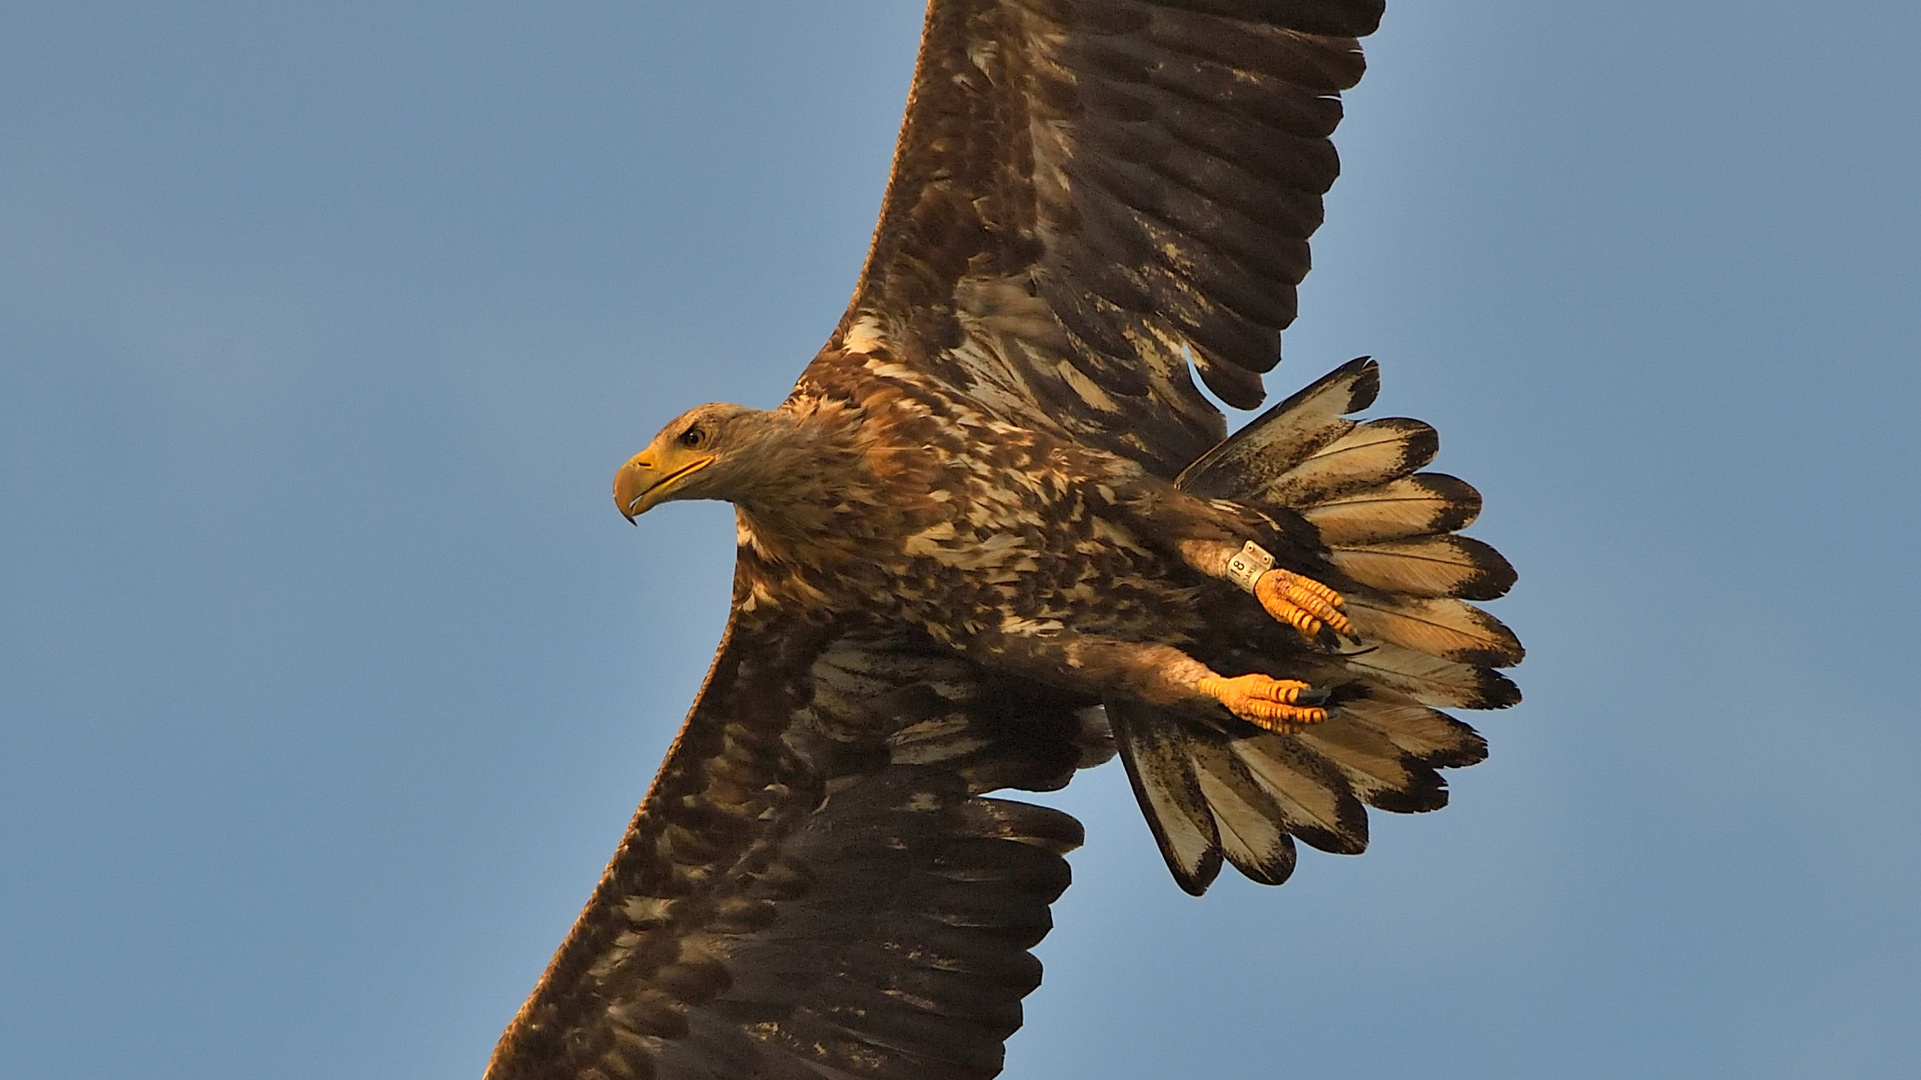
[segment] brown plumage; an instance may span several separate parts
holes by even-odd
[[[1348,420],[1379,388],[1372,361],[1348,363],[1230,437],[1189,372],[1237,407],[1258,405],[1337,163],[1328,138],[1381,7],[1367,0],[934,0],[879,230],[849,312],[779,410],[704,405],[674,420],[616,476],[616,501],[630,518],[673,498],[721,498],[737,505],[740,538],[732,620],[699,699],[585,911],[496,1050],[489,1078],[992,1077],[1040,969],[1028,949],[1044,935],[1081,829],[1059,812],[983,796],[996,788],[1051,789],[1118,751],[1176,882],[1198,895],[1227,861],[1255,880],[1280,883],[1294,868],[1294,840],[1350,854],[1366,846],[1366,806],[1411,813],[1446,803],[1438,768],[1480,761],[1481,737],[1435,707],[1501,708],[1519,696],[1497,669],[1521,659],[1515,636],[1467,601],[1501,595],[1514,573],[1491,547],[1454,535],[1477,515],[1480,496],[1459,479],[1418,472],[1436,453],[1434,430],[1414,420]]]

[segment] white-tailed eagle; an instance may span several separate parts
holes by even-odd
[[[1367,807],[1413,813],[1446,803],[1440,768],[1480,761],[1485,742],[1439,708],[1499,708],[1519,699],[1500,669],[1522,658],[1516,637],[1468,601],[1499,597],[1515,576],[1496,551],[1455,533],[1476,516],[1480,496],[1460,479],[1419,471],[1437,451],[1434,429],[1413,419],[1353,420],[1379,387],[1373,362],[1352,361],[1273,408],[1233,437],[1192,376],[1236,408],[1259,405],[1338,163],[1330,140],[1381,0],[932,0],[886,201],[865,270],[840,325],[777,410],[704,405],[675,419],[616,475],[615,498],[629,519],[672,498],[728,499],[738,507],[739,545],[731,622],[698,700],[592,898],[494,1053],[491,1080],[965,1079],[993,1076],[1041,969],[1029,950],[1046,932],[1082,829],[1067,814],[986,793],[1050,789],[1118,752],[1175,881],[1199,895],[1226,861],[1257,882],[1285,881],[1299,841],[1333,853],[1362,851]]]

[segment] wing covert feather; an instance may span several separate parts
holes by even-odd
[[[1065,852],[1081,843],[1080,824],[1058,811],[978,795],[998,786],[1053,787],[1101,757],[1106,737],[1070,698],[1009,680],[988,681],[957,655],[909,638],[797,625],[796,618],[749,626],[737,614],[684,728],[583,913],[497,1049],[487,1078],[980,1077],[999,1072],[1003,1042],[1020,1024],[1020,999],[1039,982],[1040,966],[1028,950],[1051,928],[1049,905],[1069,883]]]
[[[1309,269],[1308,239],[1322,221],[1322,196],[1339,172],[1329,137],[1342,115],[1338,93],[1356,83],[1364,70],[1357,39],[1376,28],[1380,0],[933,0],[888,190],[862,281],[828,351],[881,353],[914,365],[1022,424],[1054,430],[1133,458],[1170,477],[1225,435],[1224,420],[1189,377],[1189,358],[1211,390],[1236,407],[1253,408],[1263,397],[1260,375],[1279,361],[1279,333],[1295,317],[1295,287]]]

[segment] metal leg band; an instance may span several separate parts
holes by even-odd
[[[1262,575],[1274,567],[1275,558],[1261,547],[1250,541],[1245,544],[1244,548],[1229,559],[1226,574],[1228,580],[1250,594],[1255,593],[1257,583]]]

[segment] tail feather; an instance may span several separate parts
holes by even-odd
[[[1418,473],[1374,487],[1358,490],[1304,507],[1299,513],[1318,530],[1323,541],[1331,545],[1367,544],[1451,532],[1467,526],[1477,518],[1483,502],[1476,489],[1455,477],[1438,473]]]
[[[1273,407],[1188,467],[1177,480],[1178,487],[1206,497],[1231,497],[1262,489],[1268,482],[1286,473],[1314,452],[1350,432],[1357,424],[1343,416],[1371,405],[1379,391],[1378,365],[1364,357],[1347,363]]]
[[[1346,595],[1346,614],[1363,640],[1387,642],[1439,658],[1473,666],[1506,667],[1520,663],[1525,651],[1511,630],[1481,609],[1457,599],[1353,592]]]
[[[1297,858],[1290,832],[1290,816],[1275,800],[1271,786],[1256,778],[1228,738],[1208,738],[1192,740],[1186,746],[1191,770],[1214,817],[1225,858],[1245,875],[1261,883],[1280,884],[1291,874]]]
[[[1498,551],[1455,533],[1477,518],[1483,501],[1474,487],[1450,475],[1419,472],[1438,452],[1438,437],[1431,425],[1401,417],[1357,422],[1346,416],[1372,403],[1379,389],[1378,366],[1364,358],[1346,364],[1265,413],[1183,472],[1178,486],[1201,496],[1240,502],[1280,522],[1289,536],[1318,534],[1325,561],[1318,569],[1343,595],[1362,648],[1319,646],[1262,660],[1276,677],[1296,677],[1331,691],[1328,720],[1295,734],[1275,734],[1224,718],[1212,721],[1127,700],[1107,703],[1116,744],[1168,866],[1185,891],[1199,895],[1227,861],[1258,882],[1280,883],[1295,867],[1294,839],[1333,853],[1359,853],[1368,842],[1367,806],[1394,812],[1428,812],[1448,803],[1448,788],[1437,769],[1471,765],[1486,758],[1486,742],[1474,729],[1436,708],[1502,708],[1519,701],[1519,690],[1496,669],[1519,663],[1525,652],[1512,630],[1467,601],[1495,599],[1512,587],[1516,573]],[[1240,653],[1249,642],[1221,642],[1222,656]]]
[[[1438,432],[1424,422],[1403,418],[1388,418],[1359,424],[1346,434],[1324,446],[1256,492],[1240,496],[1244,501],[1292,508],[1316,504],[1338,496],[1375,487],[1410,474],[1430,462],[1438,451]]]
[[[1356,546],[1338,545],[1330,547],[1330,561],[1347,576],[1363,584],[1410,597],[1457,597],[1481,600],[1496,599],[1510,589],[1517,576],[1509,563],[1491,547],[1474,539],[1450,534]]]
[[[1253,736],[1228,737],[1226,741],[1236,757],[1248,767],[1282,811],[1285,828],[1313,847],[1334,853],[1355,854],[1366,848],[1368,832],[1365,810],[1339,769],[1296,737],[1265,733]]]
[[[1447,788],[1437,771],[1373,727],[1345,713],[1294,736],[1305,747],[1320,754],[1339,770],[1356,796],[1363,802],[1381,809],[1405,813],[1431,811],[1447,804]]]
[[[1105,705],[1117,749],[1139,803],[1169,870],[1184,891],[1200,896],[1218,875],[1224,854],[1213,814],[1190,765],[1186,746],[1192,739],[1180,723],[1169,723],[1157,708],[1129,699],[1112,699]]]
[[[1463,767],[1484,761],[1488,753],[1485,739],[1469,725],[1407,696],[1376,688],[1365,698],[1344,703],[1341,708],[1342,717],[1387,739],[1423,765],[1435,767]]]
[[[1509,679],[1489,667],[1444,659],[1411,648],[1380,642],[1369,649],[1342,658],[1337,669],[1330,671],[1331,665],[1320,667],[1322,686],[1334,680],[1340,670],[1361,682],[1397,690],[1429,706],[1475,709],[1503,708],[1519,702],[1519,691]]]

